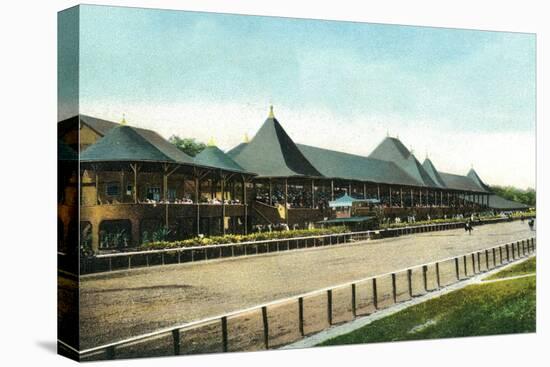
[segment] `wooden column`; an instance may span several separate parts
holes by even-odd
[[[388,186],[389,196],[389,207],[392,207],[392,191],[391,186]]]
[[[311,208],[314,209],[315,207],[315,186],[313,178],[311,181],[311,200],[312,200],[311,204]]]
[[[402,209],[404,207],[403,198],[403,191],[401,186],[400,189],[400,205]]]
[[[269,205],[273,206],[273,202],[272,197],[273,194],[272,189],[272,182],[271,178],[268,179],[269,195]]]
[[[366,183],[364,183],[363,186],[363,199],[366,199],[367,198],[367,194]]]
[[[419,205],[422,206],[422,191],[423,190],[419,189]]]
[[[124,201],[124,172],[122,169],[120,172],[120,202],[123,203]]]
[[[195,176],[194,180],[195,184],[195,194],[196,214],[196,231],[197,237],[200,233],[200,181],[199,177]]]
[[[411,200],[411,207],[414,207],[414,191],[412,188],[410,192]]]
[[[245,236],[247,233],[247,204],[246,185],[246,180],[244,175],[242,175],[242,191],[244,210],[244,221],[243,219],[244,232]]]
[[[352,185],[350,182],[348,185],[348,195],[350,195],[351,197],[352,191]]]
[[[334,182],[335,181],[331,180],[331,201],[334,201]]]
[[[224,235],[226,234],[225,223],[225,176],[222,175],[221,178],[221,188],[222,216],[221,224],[222,228],[222,234]]]
[[[95,183],[96,195],[96,199],[97,203],[95,204],[99,204],[100,203],[99,190],[99,175],[97,171],[95,173]]]
[[[137,177],[138,165],[136,164],[130,164],[130,168],[132,169],[133,173],[133,185],[134,183],[133,190],[133,195],[134,203],[137,203],[138,201],[138,194]]]
[[[284,202],[285,206],[285,218],[287,225],[289,221],[288,214],[288,180],[289,179],[285,178],[284,183],[284,190],[285,198]]]
[[[377,188],[377,197],[379,201],[381,200],[380,193],[380,186],[378,183]]]

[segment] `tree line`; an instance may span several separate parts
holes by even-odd
[[[506,199],[532,206],[536,206],[536,191],[532,188],[525,189],[521,189],[511,186],[490,186],[491,190],[497,195],[502,197]]]

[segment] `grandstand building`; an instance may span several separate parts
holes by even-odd
[[[82,115],[58,123],[59,151],[74,158],[69,152],[78,151],[79,169],[64,175],[60,185],[79,182],[80,198],[72,201],[80,204],[80,223],[59,222],[62,230],[79,227],[81,243],[88,241],[94,252],[131,248],[151,239],[182,239],[200,234],[211,235],[230,233],[248,233],[255,226],[285,224],[291,227],[302,226],[331,218],[332,214],[328,203],[346,194],[357,199],[376,199],[378,211],[388,218],[414,216],[418,219],[433,218],[500,209],[523,210],[526,206],[496,197],[473,169],[464,176],[439,171],[428,158],[421,164],[398,138],[386,137],[368,157],[295,143],[275,117],[271,107],[270,114],[255,136],[225,153],[212,144],[195,157],[187,155],[153,131],[112,122]],[[66,205],[67,195],[60,195],[60,205]],[[359,215],[369,215],[369,208]]]

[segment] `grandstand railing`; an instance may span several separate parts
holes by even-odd
[[[88,274],[140,268],[163,265],[177,264],[226,258],[248,256],[269,253],[345,244],[362,240],[394,237],[411,234],[462,228],[465,222],[453,222],[363,231],[301,237],[255,241],[200,246],[112,253],[113,254],[100,254],[89,257],[80,257],[80,274]],[[475,225],[491,224],[510,220],[508,217],[475,221]]]
[[[107,344],[79,351],[60,340],[59,347],[79,360],[95,360],[218,352],[243,351],[278,348],[340,323],[346,322],[390,306],[439,289],[534,254],[537,240],[533,237],[423,264],[383,274],[372,276],[266,303],[244,309],[174,326]]]

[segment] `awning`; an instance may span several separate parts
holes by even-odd
[[[379,199],[360,199],[354,198],[348,195],[349,194],[344,194],[343,196],[333,201],[329,201],[329,207],[333,208],[336,207],[351,207],[353,203],[357,202],[358,203],[364,202],[366,203],[375,204],[379,203]]]

